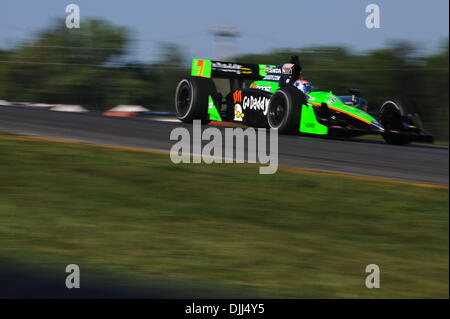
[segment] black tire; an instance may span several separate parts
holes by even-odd
[[[301,112],[301,106],[306,103],[306,98],[304,94],[296,88],[290,86],[288,87],[282,87],[273,94],[269,102],[267,117],[267,121],[270,128],[277,129],[282,134],[294,133],[299,131]]]
[[[417,126],[416,119],[418,111],[414,103],[405,97],[396,97],[387,100],[383,103],[380,109],[380,124],[386,129],[386,133],[383,134],[383,137],[386,142],[390,144],[400,145],[409,144],[412,140],[410,136],[403,134],[398,134],[389,131],[396,131],[400,132],[404,129],[402,123],[407,117],[409,121],[413,121]]]
[[[208,113],[208,96],[216,94],[216,88],[213,79],[189,76],[184,78],[178,83],[175,94],[175,112],[178,119],[186,123],[192,123],[193,120],[200,120],[205,124],[209,122]]]

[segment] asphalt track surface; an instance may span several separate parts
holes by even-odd
[[[410,182],[449,186],[449,163],[448,159],[449,151],[447,147],[428,145],[414,144],[403,146],[389,145],[381,141],[362,139],[335,139],[300,136],[279,135],[279,165],[305,169],[372,177],[400,180]],[[191,129],[191,125],[178,123],[164,122],[140,118],[125,118],[107,117],[90,113],[68,113],[21,107],[0,106],[0,131],[62,139],[91,143],[115,146],[122,146],[163,151],[169,151],[175,141],[170,141],[170,133],[174,128],[182,126]]]

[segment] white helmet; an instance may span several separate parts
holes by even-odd
[[[313,87],[311,82],[309,80],[305,79],[298,79],[294,84],[297,88],[305,94],[309,93],[309,92],[313,91]]]

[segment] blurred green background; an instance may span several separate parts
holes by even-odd
[[[102,111],[119,104],[138,104],[153,110],[173,110],[173,96],[176,85],[180,78],[189,73],[190,57],[185,56],[183,50],[174,43],[161,43],[159,61],[147,64],[130,62],[126,57],[133,42],[133,36],[129,29],[100,20],[91,20],[84,23],[83,30],[67,29],[62,21],[57,21],[45,30],[35,34],[33,40],[9,50],[0,50],[0,100],[49,103],[80,104],[92,110]],[[437,140],[448,141],[449,80],[448,65],[449,49],[448,40],[443,42],[440,53],[429,56],[419,56],[414,46],[407,42],[391,42],[384,48],[363,53],[352,52],[343,47],[316,47],[292,49],[281,49],[264,54],[237,56],[234,61],[254,63],[279,64],[288,61],[291,55],[299,55],[304,68],[304,75],[310,79],[317,88],[332,91],[337,94],[346,94],[349,88],[357,87],[368,100],[370,111],[376,111],[383,100],[396,95],[407,95],[417,103],[422,113],[422,120],[426,129],[436,136]]]

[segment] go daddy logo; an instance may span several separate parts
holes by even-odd
[[[243,110],[248,109],[259,110],[263,111],[263,115],[267,115],[268,109],[268,107],[270,99],[263,96],[257,97],[249,96],[251,97],[245,96],[242,98],[242,90],[238,90],[233,93],[233,98],[235,106],[235,110],[237,106],[240,110],[241,106]]]
[[[245,96],[243,100],[242,106],[244,110],[247,109],[251,109],[263,111],[263,115],[267,115],[269,103],[270,99],[265,97],[261,96],[257,98],[251,96],[249,97]]]

